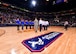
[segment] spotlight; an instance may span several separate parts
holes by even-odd
[[[45,0],[48,1],[50,0]]]
[[[32,2],[33,7],[34,6],[36,6],[36,1],[34,0]]]

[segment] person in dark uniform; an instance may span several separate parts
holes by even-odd
[[[2,17],[0,17],[0,23],[2,23]]]
[[[0,15],[0,24],[3,23],[3,19],[4,20],[2,15]]]

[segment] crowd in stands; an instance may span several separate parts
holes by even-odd
[[[9,12],[0,12],[0,23],[15,23],[15,21],[18,16],[20,18],[23,17],[15,13]]]
[[[23,16],[20,14],[14,13],[16,12],[6,11],[7,12],[0,11],[0,24],[7,24],[5,23],[11,24],[16,23],[16,19],[19,18],[19,19],[23,18],[25,21],[29,20],[27,21],[31,21],[32,18],[28,17],[28,18],[24,16]],[[56,18],[47,18],[47,19],[50,23],[52,25],[63,25],[66,20],[70,23],[68,24],[75,25],[76,25],[76,18],[72,18],[72,16],[70,17],[58,17],[58,19],[55,15]],[[34,18],[34,17],[33,16],[33,18]],[[41,18],[42,18],[42,17],[41,16]],[[43,18],[44,18],[44,17],[43,16]],[[33,20],[32,19],[32,21],[33,21]]]

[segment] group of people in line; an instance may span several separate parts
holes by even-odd
[[[29,26],[31,30],[31,26],[34,26],[34,29],[36,33],[38,31],[38,27],[41,33],[42,29],[43,27],[45,31],[46,30],[47,30],[49,23],[48,21],[42,20],[42,18],[39,19],[39,21],[36,17],[34,21],[29,21],[28,23],[27,19],[25,22],[24,19],[19,20],[19,18],[17,18],[16,21],[17,26],[17,30],[20,30],[19,27],[22,26],[22,30],[24,30],[24,26],[26,26],[26,30],[28,26]],[[70,22],[66,21],[64,23],[64,29],[67,30],[69,25],[69,23]],[[30,23],[30,24],[29,25],[29,23]]]
[[[45,30],[47,30],[49,23],[48,21],[41,20],[43,19],[41,17],[39,21],[36,17],[34,21],[31,21],[27,22],[29,21],[24,21],[24,19],[19,20],[19,18],[17,18],[16,21],[17,26],[17,30],[21,30],[19,29],[20,25],[22,26],[22,30],[24,30],[24,26],[26,26],[26,30],[29,25],[30,27],[31,30],[31,26],[34,26],[35,33],[36,32],[38,31],[38,27],[41,33],[42,30],[42,26],[44,29]],[[31,24],[29,24],[29,23],[30,23]]]

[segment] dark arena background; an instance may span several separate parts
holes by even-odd
[[[0,54],[76,54],[76,1],[74,0],[0,0]],[[39,21],[37,22],[35,22],[35,21],[36,18]],[[37,25],[36,23],[37,23],[39,24]],[[41,22],[40,20],[41,18]],[[49,23],[46,23],[47,22]]]

